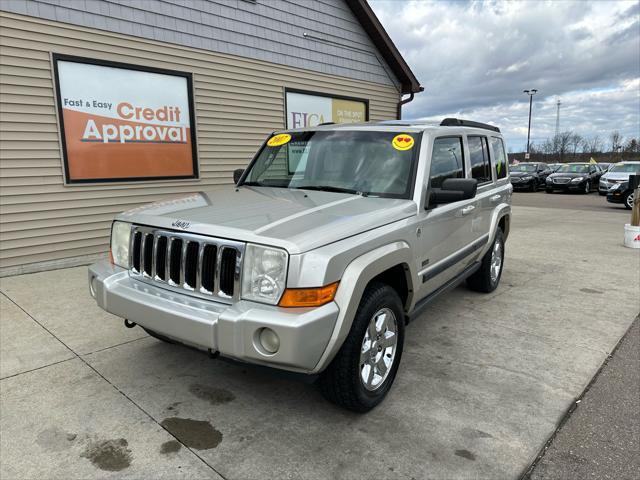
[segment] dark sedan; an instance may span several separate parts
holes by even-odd
[[[634,191],[630,188],[628,180],[626,182],[615,184],[607,191],[606,198],[608,202],[622,204],[628,209],[632,209],[633,202],[634,196]]]
[[[521,189],[525,189],[531,191],[536,191],[539,186],[544,186],[546,177],[552,172],[545,163],[519,163],[510,167],[510,178],[514,190]]]
[[[556,190],[580,192],[586,194],[597,188],[599,179],[603,173],[595,164],[585,163],[569,163],[563,165],[554,173],[548,176],[546,180],[546,192],[551,193]]]

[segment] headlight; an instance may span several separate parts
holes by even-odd
[[[532,179],[534,177],[530,176],[525,176],[524,175],[523,180],[528,181]]]
[[[571,180],[572,183],[576,183],[580,182],[584,180],[584,177],[577,177]]]
[[[250,300],[272,304],[277,304],[286,286],[286,279],[288,263],[288,255],[286,251],[280,249],[252,244],[247,244],[245,249],[242,279],[242,298]]]
[[[614,184],[608,189],[611,191],[616,190],[620,188],[621,184],[617,183],[615,184]]]
[[[111,241],[110,245],[112,258],[114,263],[119,266],[127,269],[130,267],[129,260],[129,253],[131,229],[131,224],[126,222],[115,221],[112,226],[111,235]]]

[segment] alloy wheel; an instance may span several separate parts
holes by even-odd
[[[496,241],[493,246],[491,258],[490,272],[491,282],[493,283],[497,282],[500,272],[502,265],[502,245],[500,241]]]
[[[371,318],[362,342],[359,366],[362,385],[369,391],[375,391],[383,384],[392,368],[396,355],[398,330],[396,317],[392,310],[386,307],[377,311]]]
[[[634,198],[634,194],[632,191],[627,197],[625,201],[628,208],[632,209],[633,207]]]

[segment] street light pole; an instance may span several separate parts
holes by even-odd
[[[528,157],[530,150],[530,139],[531,121],[532,105],[532,101],[533,95],[535,95],[537,91],[537,89],[532,89],[530,90],[524,90],[523,93],[525,93],[530,96],[529,97],[530,100],[529,105],[529,112],[528,129],[527,144],[527,148],[526,152]]]

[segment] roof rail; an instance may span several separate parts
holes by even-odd
[[[499,133],[500,129],[497,127],[491,125],[473,121],[454,118],[445,118],[440,124],[440,126],[459,126],[479,128],[494,131]]]

